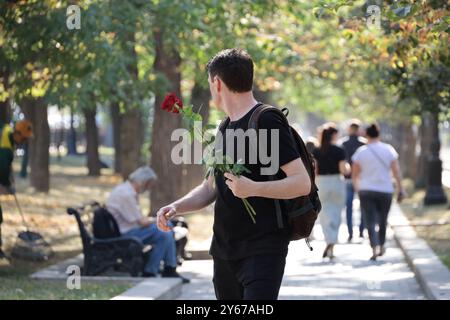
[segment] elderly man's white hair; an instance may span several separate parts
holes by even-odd
[[[128,180],[132,182],[138,183],[139,185],[143,185],[149,181],[157,179],[157,176],[153,170],[148,166],[144,166],[137,169],[129,175]]]

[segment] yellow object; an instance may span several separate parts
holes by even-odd
[[[20,133],[23,138],[29,138],[33,136],[32,127],[32,125],[30,121],[26,120],[19,120],[15,125],[15,132],[16,132]]]
[[[10,139],[10,135],[13,131],[11,127],[9,125],[5,124],[1,133],[0,144],[0,148],[4,148],[13,150],[13,147]]]

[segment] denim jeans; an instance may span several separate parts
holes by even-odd
[[[346,217],[348,232],[349,236],[352,237],[353,235],[353,207],[354,191],[353,184],[351,180],[346,180]],[[362,213],[361,215],[359,228],[359,232],[361,236],[362,235],[364,230],[364,218]]]
[[[149,244],[152,246],[152,250],[150,251],[149,256],[144,268],[144,272],[152,273],[156,275],[159,271],[161,261],[163,261],[165,266],[175,267],[177,266],[175,241],[173,231],[167,232],[162,231],[157,228],[156,224],[153,224],[148,227],[134,228],[123,234],[125,236],[130,236],[138,238],[145,244]]]
[[[385,241],[388,213],[389,213],[392,200],[392,193],[387,193],[371,191],[360,191],[359,195],[361,206],[361,211],[364,217],[369,236],[371,246],[374,247],[380,245],[384,245]],[[378,230],[375,229],[378,224]]]

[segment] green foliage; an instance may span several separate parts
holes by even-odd
[[[189,90],[196,82],[207,89],[207,78],[203,71],[209,58],[219,50],[229,47],[243,47],[253,55],[256,67],[256,88],[266,92],[273,92],[279,103],[332,116],[353,108],[356,113],[376,114],[383,110],[397,110],[406,115],[430,111],[445,114],[448,110],[448,45],[449,17],[447,1],[390,1],[383,5],[378,1],[357,1],[343,0],[321,1],[243,1],[229,2],[209,0],[146,1],[142,0],[122,1],[84,1],[78,2],[82,9],[81,30],[67,30],[65,9],[71,1],[21,1],[10,4],[0,3],[0,64],[10,66],[12,71],[8,93],[0,84],[0,99],[11,97],[18,101],[25,97],[42,96],[50,103],[60,106],[74,106],[78,109],[118,101],[123,112],[133,107],[146,108],[156,92],[165,92],[170,85],[167,79],[154,71],[155,46],[154,33],[162,30],[165,46],[178,50],[182,60],[182,90]],[[366,7],[371,4],[380,4],[383,30],[368,30],[366,23]],[[404,107],[399,101],[406,99],[421,100],[420,107]]]

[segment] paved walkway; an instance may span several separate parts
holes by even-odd
[[[382,257],[376,262],[369,261],[371,251],[367,239],[363,241],[356,239],[350,244],[346,243],[346,227],[342,225],[340,231],[340,244],[335,247],[335,258],[331,263],[328,259],[323,260],[321,256],[325,246],[320,225],[316,225],[314,232],[315,240],[311,242],[315,250],[311,253],[303,241],[292,242],[290,246],[286,265],[285,274],[280,292],[279,299],[419,299],[426,299],[416,280],[413,273],[408,267],[403,255],[393,239],[392,232],[389,228],[386,255]],[[182,286],[182,293],[178,299],[215,299],[213,286],[211,281],[213,265],[211,260],[195,261],[186,261],[179,270],[192,278],[192,283]]]

